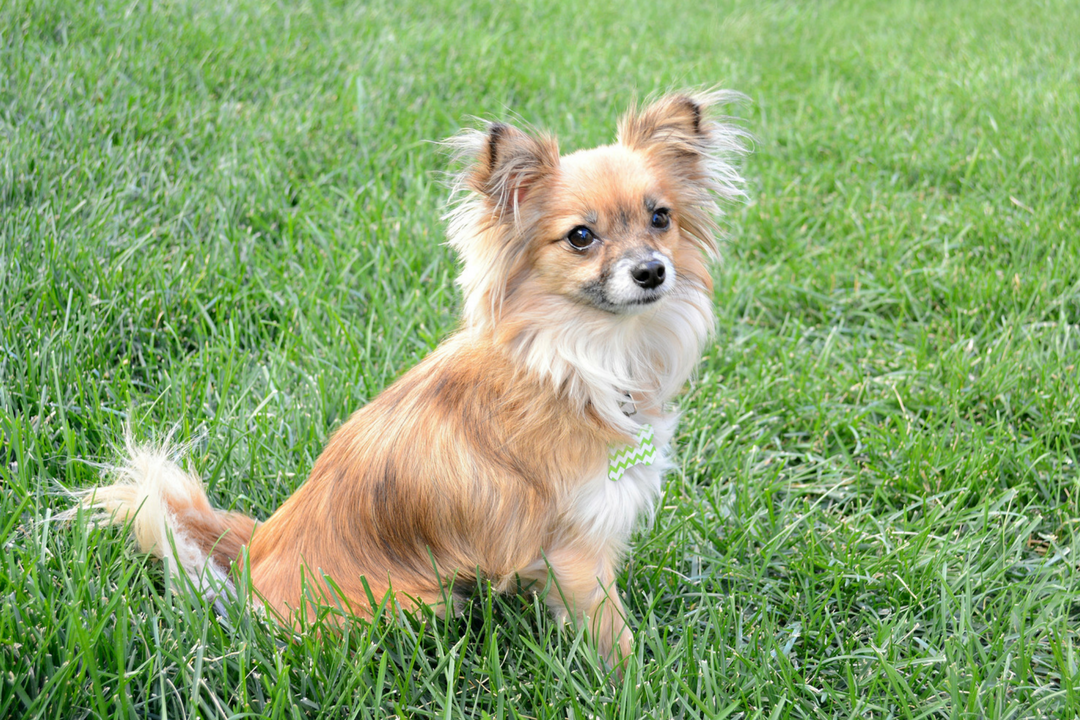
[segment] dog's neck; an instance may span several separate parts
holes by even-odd
[[[711,294],[689,283],[645,312],[632,315],[614,315],[592,310],[562,299],[528,309],[510,307],[496,331],[497,343],[510,351],[512,363],[549,383],[580,412],[594,414],[600,421],[622,435],[633,434],[642,423],[665,412],[668,401],[679,392],[695,368],[714,326]]]

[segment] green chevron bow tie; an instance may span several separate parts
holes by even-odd
[[[636,442],[632,445],[625,445],[609,447],[609,459],[608,478],[612,481],[618,481],[630,467],[637,465],[651,465],[656,459],[657,451],[653,441],[654,437],[653,427],[649,424],[643,424],[635,438]]]

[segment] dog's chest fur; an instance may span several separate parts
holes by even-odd
[[[648,465],[640,464],[629,467],[617,481],[609,479],[607,461],[598,469],[592,469],[573,495],[568,512],[572,523],[582,535],[591,540],[601,543],[611,540],[626,542],[643,514],[651,520],[657,501],[662,492],[663,474],[672,467],[668,457],[669,446],[678,420],[677,414],[671,413],[658,418],[650,418],[655,434],[654,441],[657,451],[655,459]]]
[[[663,474],[672,467],[667,454],[678,422],[678,413],[663,411],[671,397],[681,388],[694,369],[713,324],[711,294],[690,278],[684,278],[685,290],[650,313],[630,317],[576,319],[558,315],[571,310],[554,306],[545,323],[537,323],[523,333],[517,349],[517,361],[553,387],[564,389],[570,413],[584,413],[587,406],[606,426],[633,437],[645,421],[653,426],[656,457],[652,464],[631,466],[616,482],[609,479],[606,452],[602,462],[582,469],[581,480],[572,489],[563,513],[576,533],[598,545],[626,543],[642,515],[652,516],[662,489]],[[631,390],[638,409],[628,414],[623,406]]]

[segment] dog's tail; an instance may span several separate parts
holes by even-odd
[[[233,593],[233,566],[254,532],[256,521],[245,515],[213,509],[198,477],[181,469],[167,445],[161,447],[135,446],[129,438],[123,463],[112,468],[113,484],[77,493],[83,509],[91,511],[90,520],[99,524],[129,523],[139,550],[166,560],[170,571],[179,577],[179,570],[206,597],[213,599],[223,592]],[[76,510],[65,513],[71,519]]]

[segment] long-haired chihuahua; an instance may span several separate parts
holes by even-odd
[[[558,618],[583,622],[603,658],[615,666],[630,652],[631,639],[615,577],[637,522],[653,513],[678,416],[669,405],[691,374],[715,325],[709,262],[716,256],[718,203],[743,194],[735,159],[745,151],[744,132],[715,115],[716,107],[740,97],[730,92],[670,94],[621,118],[616,143],[560,157],[555,139],[497,123],[450,139],[465,169],[456,177],[448,240],[460,255],[464,314],[459,331],[336,430],[304,484],[265,522],[212,508],[198,478],[180,467],[167,450],[131,446],[111,485],[84,492],[82,502],[101,522],[129,522],[141,551],[161,556],[208,594],[234,590],[237,568],[250,566],[250,581],[260,602],[287,623],[315,596],[367,615],[393,591],[398,603],[445,611],[482,579],[502,591],[550,586],[545,601]]]

